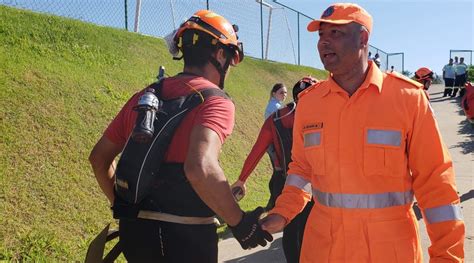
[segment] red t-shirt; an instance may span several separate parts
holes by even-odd
[[[201,125],[215,131],[222,143],[232,132],[234,124],[234,120],[235,108],[233,103],[228,99],[216,96],[206,98],[205,102],[195,108],[187,114],[176,130],[164,159],[165,162],[184,163],[188,150],[190,133],[193,127],[197,125]],[[137,104],[139,97],[144,93],[144,89],[131,97],[105,131],[104,135],[114,143],[124,147],[133,129],[137,115],[137,112],[132,109]],[[185,74],[181,74],[174,77],[168,78],[164,80],[161,94],[164,99],[169,99],[187,95],[206,88],[214,88],[218,89],[220,88],[203,77]]]
[[[280,163],[283,159],[281,146],[275,125],[273,120],[275,117],[275,112],[265,120],[257,139],[251,151],[245,161],[241,172],[238,180],[245,182],[260,160],[270,145],[273,145],[277,156],[277,161],[273,164],[277,167],[281,167]],[[281,118],[282,126],[285,128],[292,128],[294,120],[294,111],[290,112],[291,108],[287,106],[283,108],[278,110],[278,113]]]

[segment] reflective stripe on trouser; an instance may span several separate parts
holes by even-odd
[[[385,208],[389,207],[405,205],[409,204],[413,202],[413,193],[411,190],[404,192],[391,192],[372,194],[354,194],[332,193],[325,193],[313,188],[313,196],[317,202],[322,205],[335,208],[360,209],[366,209]]]
[[[459,204],[448,204],[450,205],[446,205],[432,208],[424,209],[424,215],[426,219],[426,221],[430,224],[442,222],[447,221],[458,220],[462,220],[463,218],[461,208]]]
[[[293,174],[289,174],[286,179],[285,184],[286,185],[290,185],[298,188],[310,194],[311,194],[311,182],[302,177],[298,175]]]

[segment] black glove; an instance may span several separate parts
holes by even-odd
[[[243,249],[255,248],[258,245],[264,246],[269,242],[273,241],[272,235],[266,231],[262,230],[262,229],[258,222],[260,216],[265,210],[261,207],[257,207],[256,209],[250,212],[244,213],[241,221],[236,226],[232,227],[229,226],[234,236],[240,244]]]

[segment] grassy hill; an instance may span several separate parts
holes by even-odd
[[[49,262],[56,261],[83,261],[89,241],[108,223],[113,221],[106,199],[98,187],[87,159],[91,149],[107,125],[131,95],[153,81],[160,65],[165,66],[168,74],[173,75],[182,70],[182,64],[172,60],[162,40],[115,29],[107,28],[72,20],[23,11],[0,6],[0,181],[1,187],[0,238],[2,242],[0,249],[0,260]],[[230,182],[235,180],[263,122],[263,113],[271,86],[276,82],[282,82],[291,87],[301,76],[309,74],[321,78],[325,76],[324,72],[312,68],[268,62],[247,58],[232,73],[226,84],[226,90],[234,99],[236,106],[236,123],[234,133],[224,146],[221,163]],[[265,204],[268,196],[267,183],[271,173],[269,161],[266,156],[249,181],[249,193],[241,203],[244,210]]]

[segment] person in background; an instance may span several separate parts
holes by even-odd
[[[271,90],[269,100],[264,113],[265,120],[273,113],[284,106],[284,102],[287,96],[287,89],[285,85],[281,83],[276,83]],[[270,145],[267,150],[268,155],[273,168],[280,169],[276,164],[278,162],[276,154],[274,147]]]
[[[455,65],[455,80],[453,93],[450,97],[455,97],[456,96],[459,89],[463,89],[467,79],[467,71],[468,67],[464,62],[464,57],[461,57],[459,63]],[[464,91],[459,92],[461,97],[464,93]]]
[[[287,96],[287,89],[284,84],[280,83],[276,83],[271,90],[269,100],[265,110],[264,116],[266,120],[273,112],[283,107],[283,104]]]
[[[235,66],[241,62],[244,56],[241,44],[238,40],[236,32],[237,27],[229,23],[224,17],[207,10],[200,10],[180,26],[173,36],[172,46],[180,51],[184,60],[183,71],[175,76],[160,80],[156,88],[152,85],[131,97],[108,127],[89,155],[89,159],[100,188],[113,206],[114,217],[119,219],[120,243],[126,259],[130,262],[218,262],[218,239],[215,214],[219,215],[229,226],[234,236],[243,248],[247,249],[262,245],[271,240],[271,235],[262,230],[257,220],[263,211],[261,207],[251,212],[243,212],[234,199],[223,171],[219,164],[219,157],[222,145],[233,129],[235,108],[229,97],[222,91],[230,66]],[[149,148],[140,147],[130,148],[124,146],[134,143],[134,139],[129,139],[134,129],[137,117],[136,105],[150,89],[156,89],[161,100],[167,100],[194,95],[203,99],[196,108],[184,113],[183,119],[169,137],[160,132],[154,138],[153,143],[157,140],[157,147]],[[139,172],[136,176],[140,178],[152,178],[144,183],[149,183],[151,189],[143,199],[136,203],[130,203],[122,193],[134,186],[123,180],[116,180],[120,171],[135,164],[142,167],[148,156],[159,159],[158,155],[163,155],[158,172],[159,176],[152,176],[156,171]],[[131,156],[130,161],[122,165],[122,159],[115,166],[115,159],[122,151],[122,155]],[[134,156],[142,156],[143,150],[149,149],[144,158],[133,159]]]
[[[474,126],[474,86],[471,82],[467,81],[464,88],[465,93],[462,97],[461,104],[462,107],[467,120]]]
[[[429,100],[429,95],[428,90],[430,87],[434,78],[434,72],[430,69],[426,67],[420,67],[415,73],[415,79],[420,83],[423,85],[423,90],[424,90],[427,97]]]
[[[380,69],[381,63],[380,57],[379,53],[376,53],[374,57],[374,61],[378,68],[379,67]]]
[[[451,96],[455,82],[455,65],[453,64],[453,60],[454,59],[450,58],[448,64],[445,65],[442,70],[443,72],[443,78],[445,85],[444,94],[443,92],[443,97],[450,96]]]
[[[289,103],[284,107],[271,114],[266,120],[261,129],[257,139],[251,151],[246,159],[238,180],[231,186],[233,193],[240,191],[242,198],[246,192],[245,183],[251,173],[259,162],[268,146],[272,145],[276,151],[277,159],[276,167],[272,167],[274,171],[270,180],[269,186],[271,195],[266,210],[273,209],[276,198],[281,194],[287,175],[286,171],[291,158],[292,132],[294,116],[299,94],[311,86],[317,83],[317,80],[309,76],[298,81],[293,88],[293,97],[294,101]],[[295,217],[283,230],[283,249],[287,262],[294,263],[299,262],[299,257],[306,221],[313,203],[309,202],[300,214]]]
[[[433,112],[420,84],[397,73],[386,74],[367,59],[369,36],[372,32],[372,16],[358,5],[347,3],[334,3],[325,10],[320,19],[312,21],[308,26],[309,32],[318,31],[319,37],[317,46],[324,68],[330,73],[328,78],[299,96],[293,129],[292,159],[284,188],[273,209],[261,220],[263,229],[273,233],[282,229],[302,210],[311,198],[315,202],[307,221],[300,258],[300,263],[321,262],[424,262],[417,219],[412,209],[415,196],[423,215],[431,245],[428,250],[431,262],[463,262],[465,230],[459,198],[456,189],[453,162],[443,141]]]
[[[368,56],[368,60],[373,60],[372,54],[369,50]]]

